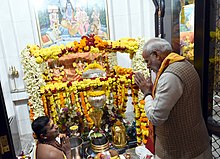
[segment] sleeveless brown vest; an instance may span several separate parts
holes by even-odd
[[[201,104],[200,97],[200,80],[198,75],[192,64],[185,60],[184,61],[178,62],[171,64],[166,68],[164,72],[172,73],[179,77],[183,83],[183,94],[175,105],[171,111],[167,121],[159,126],[155,127],[156,139],[156,143],[155,147],[157,156],[164,159],[188,159],[193,158],[199,155],[208,148],[209,144],[209,138],[205,123],[202,114]],[[173,83],[174,88],[176,83]]]

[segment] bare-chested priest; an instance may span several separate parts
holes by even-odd
[[[45,116],[41,116],[34,120],[32,124],[32,128],[38,140],[35,153],[35,159],[71,159],[71,150],[69,138],[64,134],[59,134],[58,127],[57,125],[53,123],[53,122],[49,117]],[[61,139],[59,143],[57,140],[57,136],[59,140],[60,139]]]

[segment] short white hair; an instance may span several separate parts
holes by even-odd
[[[149,40],[145,43],[145,44],[143,48],[143,52],[149,53],[150,54],[154,52],[164,53],[168,53],[168,54],[172,52],[172,48],[169,42],[164,39],[160,38],[153,38]]]

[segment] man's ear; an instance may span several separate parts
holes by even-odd
[[[155,51],[154,54],[154,56],[157,58],[155,59],[161,60],[162,59],[161,54],[160,54]]]
[[[163,61],[167,56],[166,54],[160,53],[155,53],[156,57],[159,61]]]
[[[159,55],[157,55],[157,59],[161,61],[165,60],[164,59],[164,57]]]

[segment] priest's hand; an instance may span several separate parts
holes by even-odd
[[[70,141],[68,136],[63,136],[61,139],[62,148],[64,149],[67,159],[71,159],[71,148]]]

